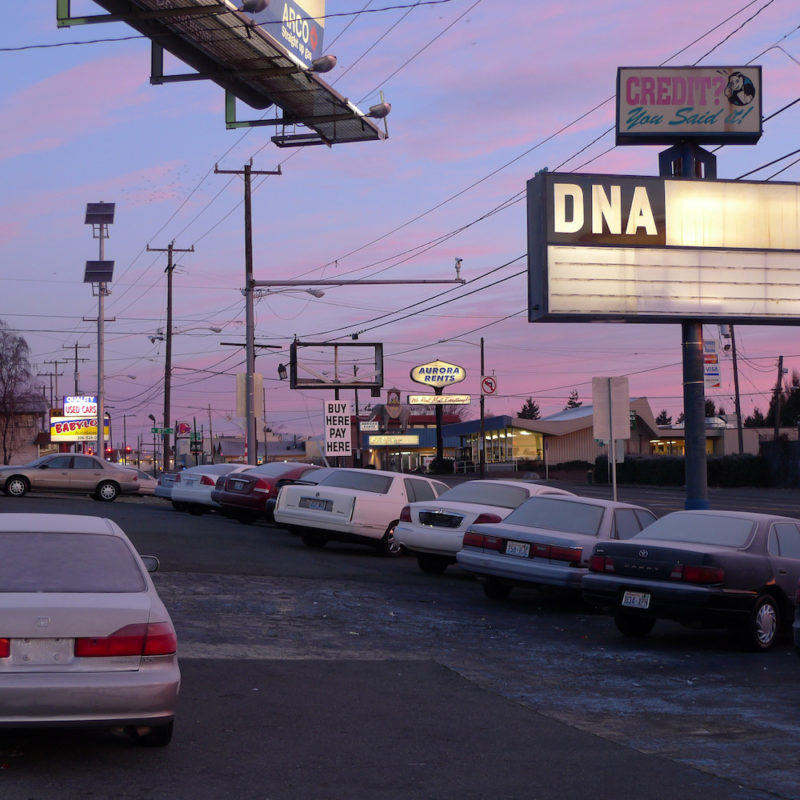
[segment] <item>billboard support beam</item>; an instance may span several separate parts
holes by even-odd
[[[685,448],[684,459],[686,492],[685,509],[709,509],[705,426],[705,393],[702,321],[681,320]],[[659,175],[666,177],[697,177],[711,179],[716,178],[716,156],[692,142],[686,141],[673,146],[659,155]]]

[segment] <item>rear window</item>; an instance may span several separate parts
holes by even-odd
[[[126,543],[118,538],[106,535],[74,533],[21,532],[0,532],[0,593],[17,592],[107,593],[120,592],[142,592],[147,588],[139,565]]]
[[[380,494],[387,494],[393,481],[391,477],[376,474],[367,470],[363,472],[352,471],[354,472],[336,470],[319,482],[321,485],[365,491]]]
[[[485,506],[487,505],[512,509],[516,508],[529,497],[528,491],[522,487],[497,484],[489,484],[473,481],[469,481],[454,487],[439,495],[439,499],[443,500],[460,502]]]
[[[506,518],[505,523],[541,528],[555,531],[597,536],[600,528],[604,511],[604,507],[568,500],[559,500],[538,496],[527,500]]]
[[[296,470],[303,467],[303,464],[284,462],[270,462],[246,471],[253,475],[261,475],[271,477],[279,477],[288,472]],[[314,468],[310,465],[306,465],[308,470]]]
[[[690,543],[705,544],[735,548],[740,548],[747,544],[755,528],[755,524],[752,520],[723,515],[707,514],[693,514],[689,512],[674,512],[658,519],[642,531],[641,538]]]

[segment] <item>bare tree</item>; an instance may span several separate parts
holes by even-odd
[[[2,452],[3,464],[9,464],[14,453],[20,446],[25,431],[18,423],[18,415],[29,399],[31,368],[29,360],[29,348],[26,340],[10,331],[5,323],[0,320],[0,448]]]

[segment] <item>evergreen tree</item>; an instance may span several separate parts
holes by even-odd
[[[574,409],[579,407],[583,404],[579,399],[578,391],[574,388],[570,393],[570,395],[564,410]]]
[[[754,428],[767,426],[766,420],[762,412],[758,408],[754,408],[753,414],[745,418],[743,422],[743,427]]]
[[[529,396],[521,409],[517,414],[517,418],[533,420],[540,419],[541,416],[538,404]]]
[[[670,425],[672,421],[672,417],[668,415],[666,408],[662,410],[656,419],[656,423],[659,425]]]

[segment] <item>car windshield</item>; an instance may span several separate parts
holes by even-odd
[[[704,544],[735,548],[740,548],[747,544],[755,528],[754,520],[726,515],[707,514],[695,514],[691,512],[675,512],[664,516],[652,523],[638,535],[642,538],[689,543]]]
[[[380,494],[387,494],[392,484],[392,477],[376,474],[367,470],[363,472],[355,471],[336,470],[319,482],[321,485],[365,491]]]
[[[602,522],[604,507],[586,503],[542,497],[531,497],[506,518],[505,523],[563,532],[597,536]]]
[[[126,543],[118,538],[108,535],[19,531],[0,532],[0,592],[40,592],[85,593],[143,592],[146,586],[140,567]]]
[[[529,497],[528,491],[522,487],[509,485],[486,483],[478,481],[468,481],[451,488],[439,495],[440,500],[452,501],[480,505],[486,505],[511,509],[516,508]]]

